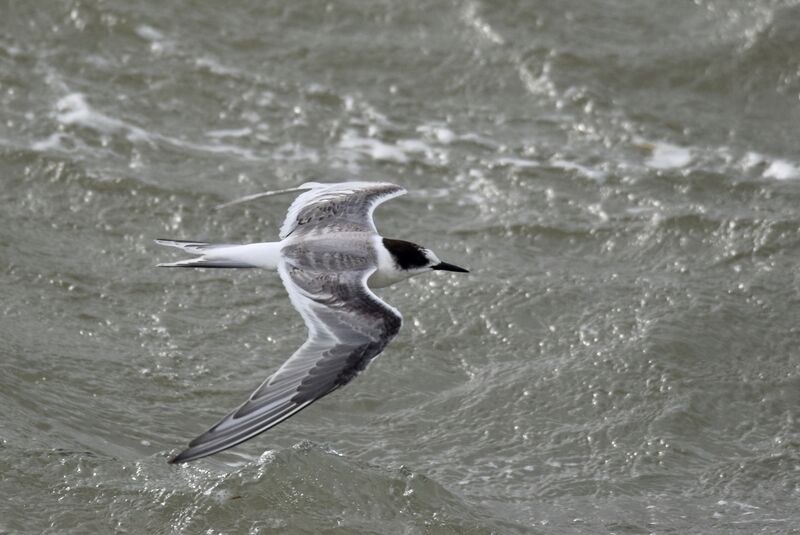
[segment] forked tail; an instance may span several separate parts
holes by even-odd
[[[155,244],[182,249],[188,253],[201,256],[170,263],[160,263],[157,267],[230,268],[259,268],[276,269],[280,258],[280,243],[276,242],[257,243],[244,245],[230,244],[215,244],[203,242],[162,239],[156,239]]]

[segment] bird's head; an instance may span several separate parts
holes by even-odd
[[[383,238],[383,244],[390,253],[398,269],[408,273],[408,276],[411,276],[433,270],[439,270],[468,273],[468,270],[455,265],[443,262],[430,250],[419,245],[406,241]]]

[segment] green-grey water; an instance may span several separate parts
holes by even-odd
[[[594,1],[227,2],[19,1],[4,1],[0,21],[0,423],[0,533],[59,533],[498,533],[798,533],[800,524],[800,278],[800,62],[800,3],[794,0]],[[306,333],[276,274],[255,271],[157,270],[154,264],[178,258],[151,241],[160,237],[239,242],[274,240],[291,198],[275,197],[215,212],[214,207],[232,198],[309,181],[382,180],[404,185],[411,193],[378,208],[375,221],[384,235],[423,243],[448,261],[471,268],[470,276],[431,274],[379,291],[406,319],[400,335],[359,379],[267,433],[229,452],[187,465],[169,466],[166,459],[240,402],[302,342]]]

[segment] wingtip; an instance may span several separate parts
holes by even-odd
[[[258,193],[249,195],[235,199],[234,200],[219,204],[214,207],[215,210],[221,210],[232,206],[266,197],[310,190],[319,185],[317,182],[308,182],[296,187],[288,188]]]
[[[192,459],[188,459],[187,452],[189,450],[184,450],[167,460],[168,464],[182,464]]]

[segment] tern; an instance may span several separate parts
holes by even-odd
[[[239,245],[163,239],[154,240],[161,245],[178,248],[197,257],[158,265],[160,267],[205,268],[263,268],[277,271],[293,305],[301,315],[308,330],[307,340],[240,405],[207,431],[190,442],[187,448],[168,462],[174,463],[188,462],[220,452],[248,440],[280,423],[355,378],[380,353],[401,329],[402,317],[399,311],[379,298],[371,289],[387,286],[416,275],[436,270],[468,273],[466,269],[441,261],[431,250],[407,241],[384,238],[379,235],[372,218],[373,211],[381,203],[406,193],[406,189],[390,183],[348,182],[330,184],[310,182],[299,187],[256,194],[228,203],[224,206],[277,194],[302,192],[291,205],[279,233],[280,241]]]

